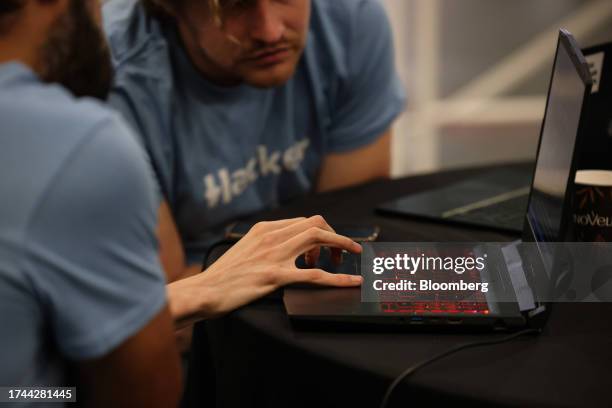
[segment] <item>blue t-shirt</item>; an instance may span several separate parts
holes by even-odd
[[[0,64],[0,289],[0,322],[2,326],[0,338],[0,386],[49,386],[65,384],[65,361],[96,358],[106,354],[142,328],[156,315],[165,303],[165,282],[159,262],[155,225],[157,217],[157,201],[154,178],[144,151],[117,114],[93,100],[75,99],[59,86],[42,84],[32,71],[18,63]]]
[[[273,207],[285,201],[312,191],[323,157],[330,153],[347,152],[370,144],[387,130],[404,107],[406,95],[395,71],[392,37],[387,17],[378,0],[313,0],[307,44],[294,76],[284,86],[268,89],[258,89],[245,84],[232,87],[217,86],[204,78],[190,62],[174,26],[164,25],[146,13],[138,0],[115,0],[106,4],[104,10],[105,29],[111,46],[117,81],[109,102],[125,116],[141,137],[152,160],[161,191],[171,207],[190,262],[200,262],[204,250],[214,237],[218,237],[224,224],[235,218]]]

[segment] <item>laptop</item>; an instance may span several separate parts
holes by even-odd
[[[541,129],[535,168],[526,211],[523,215],[522,242],[533,243],[538,249],[536,259],[525,260],[519,277],[510,267],[488,272],[489,276],[482,276],[482,281],[492,281],[494,287],[473,302],[458,301],[457,293],[447,292],[435,301],[414,299],[407,301],[362,302],[360,289],[315,288],[289,287],[285,289],[283,299],[287,314],[294,325],[321,327],[328,323],[334,328],[357,323],[376,326],[417,327],[462,327],[510,330],[544,322],[550,306],[537,301],[538,296],[532,293],[531,300],[524,296],[524,286],[519,288],[517,283],[539,279],[533,271],[540,270],[550,252],[547,244],[565,240],[571,208],[571,193],[580,143],[579,136],[583,125],[583,107],[592,86],[592,80],[583,55],[569,31],[560,30],[556,55],[550,83],[544,120]],[[340,266],[318,265],[325,269],[341,273],[360,274],[360,257],[348,254],[346,259]],[[511,250],[520,246],[518,242],[507,246]],[[513,294],[512,301],[507,301],[509,292]]]
[[[526,211],[533,169],[502,169],[478,176],[440,188],[406,196],[382,204],[375,210],[384,215],[408,216],[455,224],[460,224],[493,229],[514,233],[522,233],[523,219]]]

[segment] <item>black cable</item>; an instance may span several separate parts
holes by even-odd
[[[402,381],[423,367],[459,351],[470,348],[482,346],[493,345],[503,343],[528,334],[538,334],[542,331],[538,329],[527,329],[501,338],[481,341],[462,344],[445,351],[410,367],[400,374],[390,385],[387,389],[381,404],[379,408],[386,408],[387,405],[394,390]]]

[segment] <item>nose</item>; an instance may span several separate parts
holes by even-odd
[[[274,6],[273,1],[269,0],[257,0],[254,7],[251,9],[250,24],[250,35],[253,40],[267,44],[272,44],[281,40],[284,34],[285,26],[278,12]]]

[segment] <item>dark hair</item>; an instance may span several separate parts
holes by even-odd
[[[163,12],[163,10],[159,5],[157,1],[153,0],[141,0],[141,4],[142,3],[144,8],[149,14],[156,15],[156,16]]]
[[[3,17],[4,15],[12,13],[18,10],[23,6],[24,0],[2,0],[0,3],[0,17]]]
[[[154,16],[158,18],[167,19],[171,19],[171,16],[167,9],[175,7],[184,0],[141,0],[145,10],[148,14]]]
[[[6,29],[7,29],[9,25],[7,21],[12,15],[18,11],[24,6],[25,0],[0,0],[0,34],[3,34]]]

